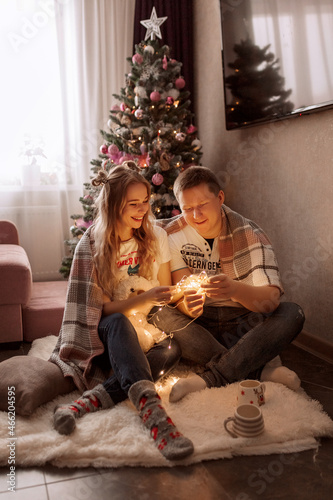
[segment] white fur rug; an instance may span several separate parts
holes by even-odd
[[[239,455],[263,455],[296,452],[317,447],[320,443],[316,438],[333,435],[333,422],[323,410],[320,402],[310,399],[302,389],[296,393],[279,384],[266,383],[266,404],[261,407],[265,423],[265,432],[257,438],[232,438],[225,432],[223,424],[224,420],[233,414],[235,407],[237,384],[232,384],[226,387],[210,389],[189,395],[178,403],[168,403],[168,396],[173,378],[169,377],[158,390],[169,414],[179,429],[194,442],[195,451],[193,455],[179,463],[186,465],[206,460],[228,458]],[[72,401],[80,394],[74,391],[38,408],[30,418],[16,416],[16,465],[31,466],[40,466],[48,462],[59,467],[69,467],[172,466],[177,464],[166,461],[156,448],[148,432],[143,426],[137,412],[129,401],[124,402],[112,409],[88,415],[78,421],[76,431],[69,437],[59,435],[52,427],[52,414],[55,404]],[[6,465],[8,458],[8,419],[6,413],[0,411],[0,465]],[[49,337],[35,341],[29,354],[42,358],[47,359],[55,342],[56,337]]]

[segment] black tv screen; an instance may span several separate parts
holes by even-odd
[[[220,0],[221,6],[223,72],[225,101],[226,127],[229,130],[333,108],[333,0]]]

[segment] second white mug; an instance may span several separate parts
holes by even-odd
[[[248,404],[252,404],[256,406],[262,406],[265,402],[265,394],[264,396],[265,388],[265,384],[257,380],[253,380],[247,379],[249,380],[244,380],[240,382],[238,386],[237,405]]]

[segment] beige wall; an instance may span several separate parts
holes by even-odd
[[[241,130],[226,131],[224,117],[224,104],[222,76],[219,0],[194,0],[195,10],[195,89],[194,98],[196,118],[204,153],[202,163],[216,172],[224,184],[227,205],[258,223],[268,234],[273,242],[280,268],[287,299],[299,303],[304,309],[306,316],[305,330],[316,336],[333,343],[333,192],[333,110]]]

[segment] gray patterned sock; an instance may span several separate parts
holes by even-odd
[[[143,380],[135,383],[131,386],[128,394],[130,399],[139,412],[141,418],[144,424],[149,430],[160,452],[169,460],[175,460],[184,458],[193,453],[194,449],[191,441],[180,433],[166,412],[161,403],[161,400],[155,389],[154,383],[147,380]]]
[[[102,384],[99,384],[91,390],[84,392],[81,398],[69,404],[58,405],[54,410],[53,423],[56,430],[61,434],[68,435],[72,433],[76,426],[76,419],[82,417],[83,415],[103,409],[107,409],[113,407],[114,403]]]

